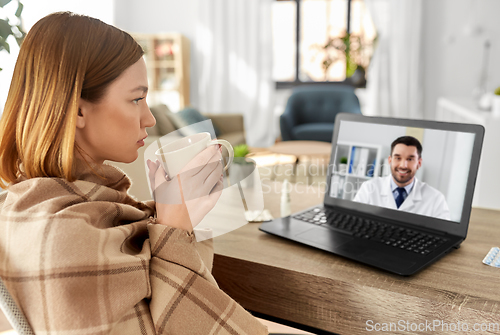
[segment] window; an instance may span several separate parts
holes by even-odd
[[[336,82],[346,83],[360,87],[365,85],[365,70],[368,68],[376,38],[376,31],[363,0],[278,0],[273,5],[272,17],[273,35],[273,78],[277,84],[277,88],[285,88],[307,83],[329,83]]]

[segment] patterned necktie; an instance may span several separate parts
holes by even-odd
[[[397,208],[399,208],[404,201],[405,199],[406,192],[405,188],[401,187],[398,187],[396,190],[398,194],[395,200],[396,202]]]

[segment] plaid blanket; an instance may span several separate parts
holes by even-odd
[[[71,335],[88,334],[267,334],[266,327],[219,289],[210,272],[213,249],[195,241],[194,235],[182,230],[156,224],[150,219],[154,212],[154,203],[139,203],[127,194],[130,182],[123,172],[108,164],[96,169],[78,167],[76,182],[71,182],[58,178],[41,178],[23,179],[9,187],[8,194],[0,214],[0,276],[37,334]],[[209,257],[204,258],[202,250],[210,250]]]

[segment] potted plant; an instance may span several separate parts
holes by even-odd
[[[494,116],[496,116],[500,117],[500,87],[499,87],[495,89],[492,101],[492,112]]]
[[[339,161],[339,173],[342,174],[346,174],[347,172],[347,165],[348,161],[347,157],[343,156],[345,157],[341,157]]]
[[[252,173],[255,169],[256,164],[253,160],[247,157],[250,152],[248,147],[245,143],[234,147],[234,157],[233,162],[230,168],[230,179],[232,184],[240,183],[242,187],[253,187],[253,181],[252,177],[248,178]]]
[[[363,87],[366,83],[365,72],[365,68],[363,65],[363,55],[366,48],[370,48],[373,46],[364,42],[360,36],[350,33],[344,31],[340,36],[328,37],[325,44],[321,45],[317,44],[311,47],[318,50],[318,56],[322,56],[322,65],[324,74],[326,80],[330,66],[341,60],[345,60],[346,68],[346,81],[356,87]]]
[[[245,144],[242,144],[238,145],[233,148],[234,150],[234,158],[238,158],[245,157],[250,153],[247,145]]]

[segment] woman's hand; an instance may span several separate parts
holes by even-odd
[[[164,170],[159,161],[153,162],[148,159],[149,177],[157,211],[157,221],[161,224],[167,225],[171,227],[180,228],[191,232],[201,221],[215,205],[221,195],[223,187],[222,178],[222,173],[223,169],[221,161],[221,154],[218,145],[211,145],[200,153],[194,158],[182,169],[178,175],[168,179]]]

